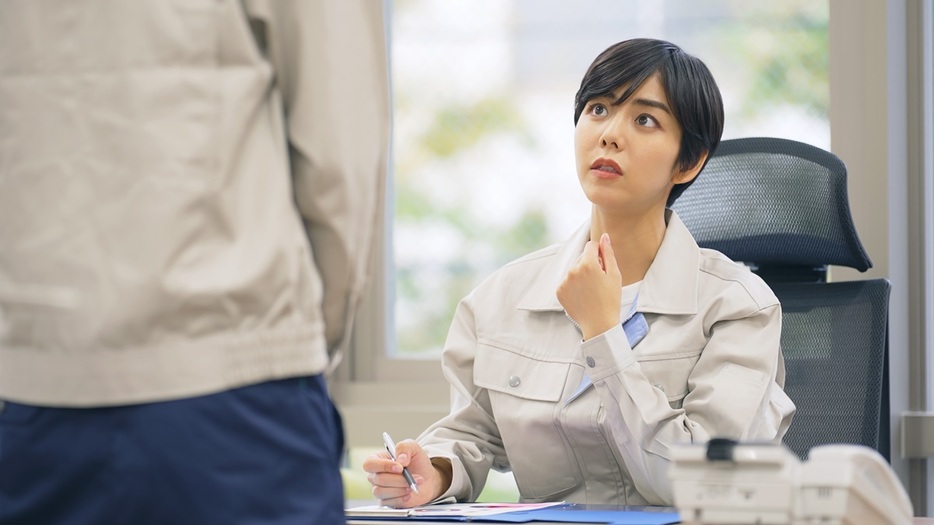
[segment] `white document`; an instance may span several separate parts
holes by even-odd
[[[411,508],[395,508],[378,505],[373,505],[349,508],[345,512],[346,517],[446,517],[459,516],[472,517],[487,516],[511,512],[535,510],[555,506],[564,505],[564,502],[548,502],[546,503],[453,503],[428,505]]]

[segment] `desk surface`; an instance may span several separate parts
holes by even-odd
[[[366,519],[367,520],[348,518],[347,525],[399,525],[400,520],[391,520],[387,521]],[[934,518],[918,517],[912,519],[912,525],[934,525]],[[419,520],[416,522],[422,525],[452,525],[451,521],[435,522]],[[560,523],[535,521],[533,525],[574,525],[576,524],[566,522]],[[580,524],[578,525],[595,525],[594,524]]]
[[[400,520],[382,520],[360,519],[348,518],[347,525],[399,525]],[[375,500],[370,501],[364,500],[351,500],[346,502],[345,507],[353,507],[377,504]],[[912,525],[934,525],[934,518],[930,517],[917,517],[912,519]],[[451,521],[437,522],[433,522],[420,520],[417,522],[421,525],[452,525]],[[549,525],[550,522],[535,522],[534,525]],[[553,525],[575,525],[572,523],[562,523],[560,524],[550,524]]]
[[[397,520],[382,521],[384,520],[358,519],[348,518],[347,525],[399,525],[401,521]],[[934,525],[934,518],[917,517],[912,519],[912,525]],[[455,522],[448,521],[438,522],[420,520],[416,521],[421,525],[451,525]],[[562,522],[563,523],[535,521],[533,525],[576,525],[572,523]],[[586,524],[577,524],[580,525],[595,525],[591,523]]]
[[[347,517],[347,525],[399,525],[408,521],[406,517],[379,518],[363,518]],[[410,518],[412,522],[422,525],[455,525],[463,522],[441,519],[436,521],[424,516]],[[520,522],[532,525],[599,525],[607,522],[590,522],[550,521],[537,520],[532,522]],[[345,508],[376,505],[379,501],[371,500],[351,500],[345,502]],[[615,513],[619,510],[616,506],[606,506],[595,505],[587,506],[586,510],[601,512]],[[666,518],[670,521],[674,509],[670,507],[666,508],[660,507],[648,508],[637,506],[632,510],[644,509],[648,512],[657,511],[666,511]],[[501,522],[484,520],[480,515],[467,520],[476,523],[487,523],[499,525],[509,525],[509,522]],[[564,515],[560,519],[567,519]],[[582,518],[583,514],[577,517]],[[595,517],[591,514],[591,518]]]

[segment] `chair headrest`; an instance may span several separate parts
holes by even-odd
[[[775,138],[742,138],[723,141],[700,175],[672,206],[692,233],[700,246],[718,250],[734,260],[769,268],[845,266],[864,271],[873,266],[855,231],[848,203],[845,165],[837,156],[820,148],[791,140]]]

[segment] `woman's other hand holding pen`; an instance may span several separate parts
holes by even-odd
[[[434,464],[418,443],[409,439],[399,442],[396,446],[396,461],[392,460],[387,452],[383,451],[366,458],[363,463],[363,470],[368,473],[367,479],[372,485],[372,492],[382,505],[399,508],[405,508],[423,505],[435,500],[448,489],[451,481],[449,463],[445,460],[437,457]],[[417,494],[410,488],[402,473],[403,468],[407,468],[415,480],[419,491]]]

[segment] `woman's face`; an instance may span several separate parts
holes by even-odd
[[[593,98],[587,102],[575,128],[575,149],[579,180],[586,196],[594,205],[611,214],[640,215],[663,210],[669,193],[674,184],[687,181],[697,172],[682,173],[676,164],[683,130],[673,115],[658,74],[651,77],[622,104],[612,105],[626,86],[621,86],[608,96]]]

